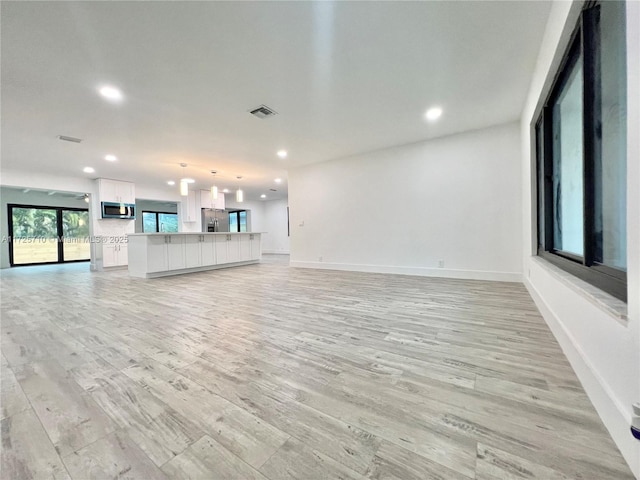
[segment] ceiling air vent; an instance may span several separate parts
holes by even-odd
[[[249,112],[250,113],[258,118],[263,119],[277,115],[277,112],[276,112],[272,109],[264,105],[260,105],[260,106],[254,109]]]
[[[82,139],[77,138],[68,136],[60,135],[56,137],[61,140],[66,141],[77,143],[81,143],[82,141]]]

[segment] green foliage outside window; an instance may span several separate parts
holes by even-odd
[[[16,238],[37,237],[48,238],[57,238],[57,210],[26,208],[13,208],[13,236]]]
[[[67,237],[76,238],[89,237],[89,223],[88,212],[80,211],[68,211],[63,211],[62,219],[64,236]]]
[[[57,227],[57,210],[51,209],[13,207],[12,212],[13,234],[14,238],[27,238],[31,237],[46,238],[55,238],[58,236]],[[62,215],[63,232],[65,237],[77,238],[89,236],[89,219],[88,212],[82,211],[63,210]]]

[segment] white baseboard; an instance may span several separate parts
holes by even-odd
[[[636,477],[640,478],[638,467],[637,441],[632,437],[629,430],[631,421],[630,413],[619,400],[606,381],[598,372],[568,329],[553,311],[530,281],[525,279],[524,284],[571,365],[588,396],[616,445],[629,465]]]
[[[260,260],[248,260],[250,261],[245,261],[204,266],[164,271],[150,273],[140,270],[135,270],[129,269],[129,275],[133,277],[149,279],[193,273],[229,268],[247,265],[256,264],[260,262]]]
[[[412,267],[378,265],[356,264],[329,263],[321,262],[310,262],[290,261],[290,267],[334,270],[379,273],[397,274],[419,276],[463,279],[496,281],[511,282],[522,282],[522,274],[517,272],[504,272],[490,271],[468,270],[461,270],[438,268]]]
[[[263,249],[262,252],[264,254],[275,254],[288,255],[291,253],[288,251],[275,250]]]

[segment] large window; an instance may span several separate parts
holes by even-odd
[[[164,232],[178,232],[178,217],[176,213],[148,211],[142,211],[143,227],[143,233]]]
[[[551,91],[536,125],[536,140],[538,183],[538,254],[571,273],[626,301],[626,79],[625,4],[621,0],[590,4],[583,12]]]
[[[244,209],[239,211],[231,212],[228,214],[229,220],[229,232],[247,232],[247,213]]]
[[[11,266],[57,263],[80,261],[86,261],[90,259],[89,229],[89,219],[88,210],[56,207],[27,206],[23,205],[8,205],[9,233],[11,240],[9,249]]]

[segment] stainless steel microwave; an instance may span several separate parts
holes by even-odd
[[[101,202],[101,208],[102,218],[134,219],[135,219],[135,204],[120,203],[110,202]]]

